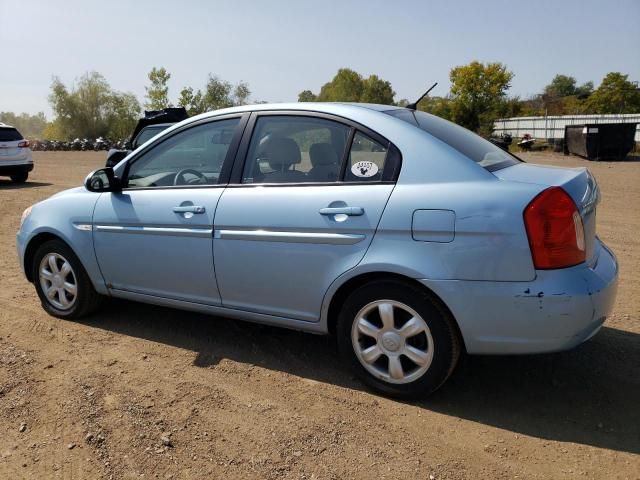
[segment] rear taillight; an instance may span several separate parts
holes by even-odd
[[[524,220],[534,264],[536,269],[551,269],[569,267],[585,261],[585,236],[581,217],[574,202],[568,194],[560,187],[552,187],[543,191],[531,201],[524,211]]]
[[[28,140],[27,142],[26,140],[18,143],[18,148],[29,148],[30,144]]]

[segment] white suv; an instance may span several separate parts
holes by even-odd
[[[32,152],[29,147],[29,142],[23,138],[17,129],[4,123],[0,123],[0,176],[9,176],[15,183],[22,183],[26,181],[29,173],[33,168]]]

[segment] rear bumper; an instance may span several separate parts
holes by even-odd
[[[27,173],[33,170],[34,166],[33,161],[27,162],[0,162],[0,176],[9,176],[23,173]]]
[[[441,281],[425,280],[420,281],[436,293],[450,308],[459,325],[468,354],[521,354],[551,352],[573,348],[596,334],[613,308],[617,291],[618,265],[614,255],[600,240],[596,240],[595,251],[592,262],[567,269],[544,271],[537,271],[536,279],[530,282]]]

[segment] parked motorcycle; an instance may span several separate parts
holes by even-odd
[[[523,135],[522,139],[518,144],[518,145],[522,150],[527,151],[531,151],[532,148],[535,142],[535,139],[529,134],[527,133]]]

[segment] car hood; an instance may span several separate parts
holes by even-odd
[[[81,193],[82,191],[86,191],[85,187],[83,186],[79,186],[81,187],[75,187],[58,192],[48,198],[55,198],[70,195],[76,193]]]

